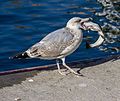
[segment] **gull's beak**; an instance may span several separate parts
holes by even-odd
[[[82,19],[81,19],[80,23],[82,23],[87,22],[92,20],[92,18],[84,18]]]

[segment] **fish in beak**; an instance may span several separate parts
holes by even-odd
[[[84,20],[80,22],[82,29],[86,30],[97,31],[99,35],[99,37],[95,43],[91,44],[88,42],[86,42],[86,48],[91,48],[96,47],[100,45],[104,42],[105,37],[103,31],[102,33],[101,27],[97,24],[93,22],[89,21],[91,20],[85,20],[87,21]],[[87,18],[86,17],[86,19],[87,19]]]

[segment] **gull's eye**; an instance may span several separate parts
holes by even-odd
[[[81,19],[79,19],[78,22],[81,22]]]
[[[81,22],[81,19],[77,20],[74,22],[77,23]]]

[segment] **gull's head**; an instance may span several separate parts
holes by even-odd
[[[86,30],[86,29],[83,23],[89,21],[91,19],[89,18],[82,18],[78,17],[74,17],[70,19],[67,23],[66,27],[70,28],[71,29],[82,29]]]

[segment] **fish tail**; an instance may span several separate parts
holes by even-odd
[[[88,44],[90,43],[86,41],[86,49],[87,49],[91,48],[90,44]]]

